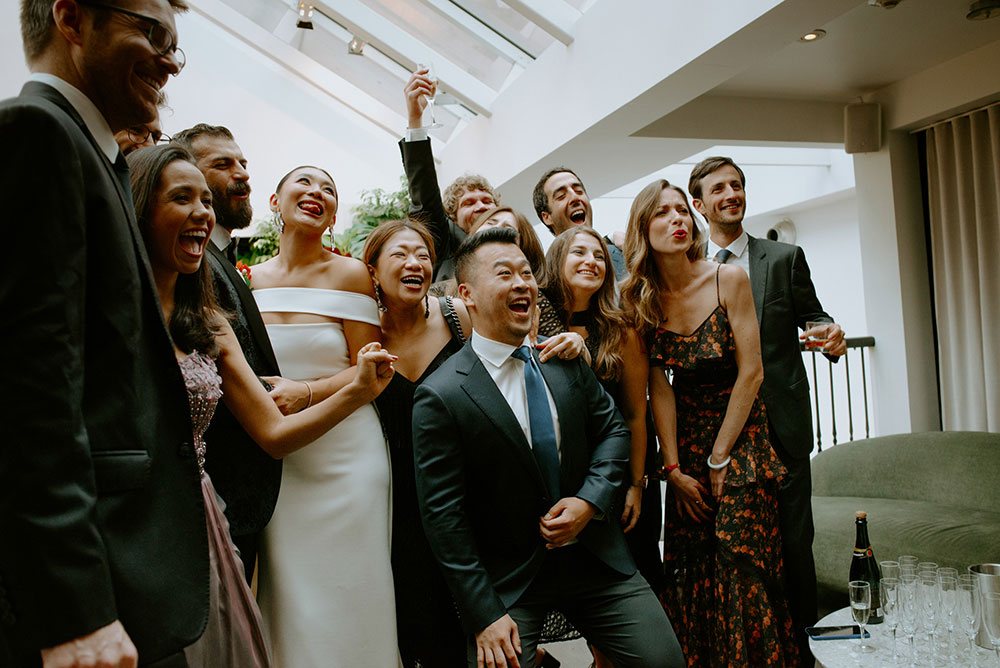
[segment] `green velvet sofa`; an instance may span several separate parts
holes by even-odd
[[[813,497],[812,502],[816,532],[814,546],[821,610],[825,612],[847,605],[847,586],[855,536],[855,510],[867,511],[871,545],[877,560],[893,560],[903,553],[964,571],[971,563],[1000,562],[1000,434],[976,432],[929,432],[886,436],[840,444],[815,456],[812,461]]]

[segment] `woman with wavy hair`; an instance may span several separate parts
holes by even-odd
[[[769,442],[766,414],[757,393],[763,376],[758,326],[747,274],[737,266],[717,264],[704,258],[705,234],[695,221],[684,192],[663,179],[644,187],[632,204],[626,236],[625,252],[630,272],[621,289],[627,316],[646,344],[649,352],[649,397],[664,457],[663,475],[668,482],[668,499],[665,505],[663,603],[676,630],[690,666],[797,666],[799,660],[785,594],[776,496],[783,469]]]
[[[203,436],[220,398],[256,442],[273,457],[283,457],[308,445],[375,397],[392,377],[391,357],[375,342],[359,350],[359,371],[342,390],[294,415],[283,416],[247,363],[232,327],[216,306],[209,271],[202,260],[215,220],[211,194],[190,153],[176,144],[136,150],[128,159],[137,220],[145,243],[164,318],[168,326],[188,394],[194,443],[205,506],[210,567],[208,583],[211,603],[205,633],[184,652],[191,667],[240,666],[251,668],[270,665],[259,609],[244,578],[244,568],[229,537],[229,527],[203,463],[213,455]]]

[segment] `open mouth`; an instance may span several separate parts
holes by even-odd
[[[529,312],[531,304],[531,300],[527,297],[519,297],[512,300],[509,307],[511,310],[520,315],[527,315]]]
[[[577,271],[577,274],[585,276],[594,277],[598,277],[598,273],[596,271],[588,269],[581,269]]]
[[[421,276],[406,276],[401,279],[401,283],[405,286],[409,287],[418,288],[422,287],[424,283],[424,278]]]
[[[674,238],[679,239],[684,239],[688,236],[686,231],[680,230],[674,233],[673,234]]]
[[[323,215],[323,208],[319,203],[312,201],[304,201],[299,203],[298,204],[298,208],[303,211],[309,214],[318,217]]]
[[[198,257],[202,255],[208,236],[208,231],[203,229],[196,229],[187,231],[179,235],[178,242],[182,249],[190,255]]]
[[[583,224],[586,220],[586,212],[583,208],[579,210],[575,211],[570,214],[570,220],[575,224]]]

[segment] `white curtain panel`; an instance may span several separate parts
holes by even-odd
[[[938,336],[943,429],[950,430],[1000,431],[1000,256],[1000,103],[944,122],[926,130],[929,208],[936,320]]]

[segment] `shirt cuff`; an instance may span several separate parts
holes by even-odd
[[[405,142],[412,142],[425,140],[429,138],[429,136],[426,128],[407,128],[405,136]]]

